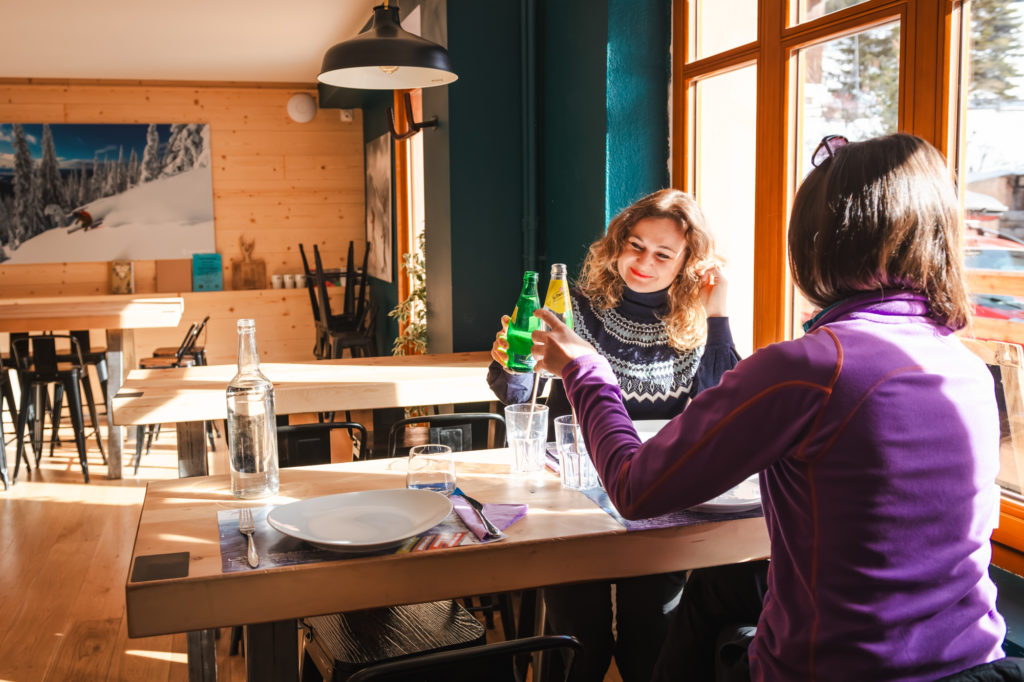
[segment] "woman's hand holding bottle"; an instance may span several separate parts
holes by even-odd
[[[507,367],[508,356],[507,351],[508,347],[507,334],[507,330],[510,320],[510,316],[504,314],[501,319],[501,330],[497,333],[491,349],[491,357],[503,367]]]
[[[561,320],[557,314],[545,309],[540,309],[533,313],[547,325],[547,330],[534,331],[532,335],[533,343],[532,353],[538,368],[546,370],[560,377],[565,366],[577,358],[585,355],[597,353],[596,349],[580,337]]]

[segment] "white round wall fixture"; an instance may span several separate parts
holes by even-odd
[[[306,93],[297,93],[290,97],[287,104],[287,111],[290,118],[294,121],[300,123],[305,123],[310,121],[316,116],[316,103],[313,97]]]

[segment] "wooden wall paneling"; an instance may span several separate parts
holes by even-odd
[[[241,318],[255,319],[257,344],[263,362],[286,362],[314,360],[313,349],[315,330],[307,291],[302,289],[263,290],[208,292],[186,292],[179,294],[185,299],[185,311],[177,328],[135,330],[135,343],[140,357],[145,357],[158,347],[179,345],[191,323],[200,321],[209,314],[205,338],[199,341],[205,346],[209,364],[234,364],[237,359],[237,320]],[[341,306],[341,288],[331,288],[330,293],[333,306]]]
[[[210,124],[212,174],[216,249],[223,255],[225,287],[231,288],[231,259],[240,257],[239,236],[256,240],[255,256],[267,262],[268,274],[302,273],[297,244],[319,245],[327,267],[342,267],[345,250],[350,239],[362,243],[365,230],[362,115],[357,109],[353,123],[342,122],[334,110],[322,110],[307,124],[294,123],[286,113],[286,101],[298,91],[316,95],[315,90],[287,85],[256,86],[79,82],[40,82],[0,80],[0,121],[28,123],[151,123],[197,122]],[[104,294],[108,291],[107,262],[0,266],[0,296],[28,296]],[[261,352],[289,359],[311,359],[312,324],[306,292],[273,291],[285,302],[244,295],[240,302],[253,307],[264,320],[257,333],[272,343],[261,344]],[[187,319],[191,322],[192,310],[210,309],[229,323],[228,349],[213,351],[221,360],[234,361],[234,320],[240,315],[214,293],[188,293]],[[135,261],[136,292],[155,292],[155,261]],[[140,354],[151,345],[175,345],[184,333],[184,329],[144,333],[139,340]],[[279,326],[284,332],[269,334],[270,328]]]

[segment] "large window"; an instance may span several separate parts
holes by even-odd
[[[710,227],[715,236],[717,252],[723,257],[728,278],[728,305],[732,330],[739,354],[744,357],[752,353],[753,291],[754,254],[753,243],[755,168],[756,124],[755,113],[756,67],[748,66],[700,80],[696,83],[697,118],[701,123],[694,140],[696,167],[700,169],[699,181],[694,188],[696,198],[707,218]]]
[[[1024,134],[1024,18],[1024,0],[758,0],[757,10],[704,0],[676,0],[674,7],[673,70],[673,184],[697,195],[730,258],[729,269],[751,267],[749,274],[731,274],[730,314],[751,320],[738,323],[737,338],[749,332],[752,349],[800,334],[800,323],[812,312],[790,285],[785,240],[788,214],[796,187],[809,170],[808,156],[824,134],[843,134],[854,140],[900,130],[926,138],[947,156],[961,192],[969,231],[964,256],[977,313],[972,334],[978,338],[1024,343]],[[1024,504],[1015,506],[1009,495],[1004,501],[1000,541],[1024,550]],[[1016,457],[1024,442],[1004,449],[1004,468],[999,480],[1008,491],[1024,491],[1024,457]],[[1024,381],[1011,387],[1005,419],[1024,434]],[[1024,361],[1001,358],[1004,369],[1014,375]],[[730,174],[723,159],[736,163]]]
[[[968,17],[964,105],[961,172],[966,188],[963,201],[968,225],[965,256],[975,313],[973,333],[976,337],[1024,344],[1024,135],[1019,131],[1024,130],[1024,2],[1012,0],[972,0]],[[1004,391],[1000,485],[1017,494],[1024,492],[1024,448],[1017,425],[1024,419],[1015,369],[1020,363],[1009,362],[996,374]]]
[[[797,104],[795,115],[795,151],[793,183],[796,187],[811,170],[811,156],[823,137],[832,134],[842,135],[851,140],[859,140],[898,131],[899,88],[900,22],[892,22],[836,38],[832,38],[795,50],[793,59],[796,75],[794,81]],[[795,337],[801,333],[803,323],[813,316],[815,309],[793,288],[792,332]]]
[[[802,22],[809,21],[834,12],[863,3],[866,0],[795,0],[792,5],[796,12],[795,22]]]
[[[973,0],[970,12],[966,102],[963,130],[964,151],[961,165],[966,186],[964,202],[968,227],[966,263],[970,271],[976,313],[975,334],[989,338],[1024,344],[1024,136],[1021,132],[1024,128],[1024,2],[1009,0]]]
[[[731,0],[727,3],[720,0],[698,0],[692,3],[694,34],[692,57],[698,59],[724,52],[744,44],[755,41],[757,36],[757,0]]]

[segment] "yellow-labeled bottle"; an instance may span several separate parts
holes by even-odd
[[[551,275],[545,300],[544,307],[554,313],[571,329],[573,328],[573,312],[567,276],[567,266],[562,263],[556,263],[551,266]]]

